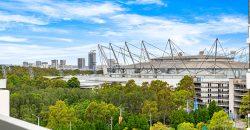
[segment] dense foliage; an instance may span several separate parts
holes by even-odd
[[[73,78],[67,81],[67,82],[60,79],[48,79],[41,77],[45,75],[58,75],[57,70],[51,69],[47,69],[35,71],[35,79],[30,79],[27,68],[17,67],[8,73],[8,84],[7,86],[11,93],[11,116],[30,122],[34,123],[38,122],[36,116],[41,118],[40,124],[43,126],[54,129],[69,129],[70,125],[74,130],[108,130],[112,126],[114,130],[128,130],[137,129],[146,130],[150,128],[150,117],[154,126],[150,129],[169,129],[170,127],[182,130],[186,125],[191,130],[196,129],[195,126],[199,129],[208,124],[213,116],[213,114],[221,110],[213,101],[208,108],[204,106],[195,111],[186,112],[186,108],[193,109],[192,105],[195,95],[194,86],[192,78],[188,76],[184,77],[177,86],[177,88],[174,88],[167,83],[159,80],[152,81],[150,84],[146,82],[141,85],[137,85],[134,80],[130,80],[125,84],[116,83],[108,84],[102,84],[100,88],[92,90],[79,88],[80,83],[77,78]],[[189,106],[187,106],[187,102],[189,102]]]
[[[244,117],[244,116],[247,117],[246,115],[250,113],[250,95],[249,97],[250,93],[248,91],[243,97],[241,101],[240,110],[239,111],[240,115]]]

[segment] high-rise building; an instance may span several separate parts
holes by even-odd
[[[93,50],[89,52],[88,57],[88,65],[89,69],[95,71],[96,69],[96,54],[95,50]]]
[[[58,68],[58,60],[51,60],[51,67],[54,68]]]
[[[40,61],[36,61],[36,67],[42,67],[42,62]]]
[[[42,62],[42,68],[48,68],[48,62]]]
[[[35,67],[35,63],[28,63],[28,67]]]
[[[27,62],[23,62],[23,67],[29,67],[29,63]]]
[[[78,69],[84,69],[85,67],[85,58],[78,58]]]
[[[60,60],[60,65],[58,66],[62,69],[64,69],[66,65],[66,60]]]

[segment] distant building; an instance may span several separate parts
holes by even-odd
[[[23,62],[23,67],[28,67],[29,65],[29,63],[27,62]]]
[[[85,67],[85,58],[78,58],[78,69],[84,69]]]
[[[108,66],[109,67],[113,67],[117,65],[116,61],[113,59],[109,59],[107,60],[108,64],[107,62]]]
[[[66,65],[66,60],[60,60],[60,63],[59,68],[64,69]]]
[[[28,67],[35,67],[35,64],[33,63],[28,63]]]
[[[56,68],[57,70],[58,66],[58,60],[51,60],[51,68]]]
[[[42,62],[40,61],[36,61],[36,67],[42,67]]]
[[[96,54],[95,50],[93,50],[89,52],[88,57],[88,63],[89,69],[95,71],[96,69]]]
[[[42,62],[42,68],[49,68],[48,62]]]

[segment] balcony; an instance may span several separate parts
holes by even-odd
[[[235,91],[234,96],[238,96],[242,97],[246,94],[244,93],[242,93],[236,92]]]
[[[207,86],[203,85],[201,86],[195,86],[195,88],[205,88],[218,89],[229,89],[229,87],[227,86],[218,86],[220,87],[216,86],[209,86],[205,85]]]
[[[201,96],[201,98],[215,99],[225,99],[229,100],[229,96],[222,96],[224,97],[218,96]]]
[[[229,106],[229,103],[228,102],[224,102],[222,103],[217,103],[218,106],[224,106],[222,107]]]
[[[209,91],[211,92],[207,91],[196,91],[196,93],[202,93],[215,94],[224,94],[228,95],[229,93],[229,91],[220,91],[222,92],[214,91]]]

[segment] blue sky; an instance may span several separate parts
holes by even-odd
[[[106,45],[110,42],[121,46],[126,41],[139,46],[142,39],[163,48],[169,37],[184,51],[188,53],[198,53],[198,51],[209,47],[218,36],[223,46],[229,50],[237,49],[246,45],[247,29],[247,0],[240,0],[236,2],[235,0],[140,0],[110,0],[106,1],[102,0],[11,0],[1,0],[0,3],[0,64],[19,64],[23,61],[33,62],[37,60],[49,61],[52,59],[66,59],[69,64],[76,64],[76,57],[87,57],[88,51],[95,49],[97,50],[97,44],[101,44]]]

